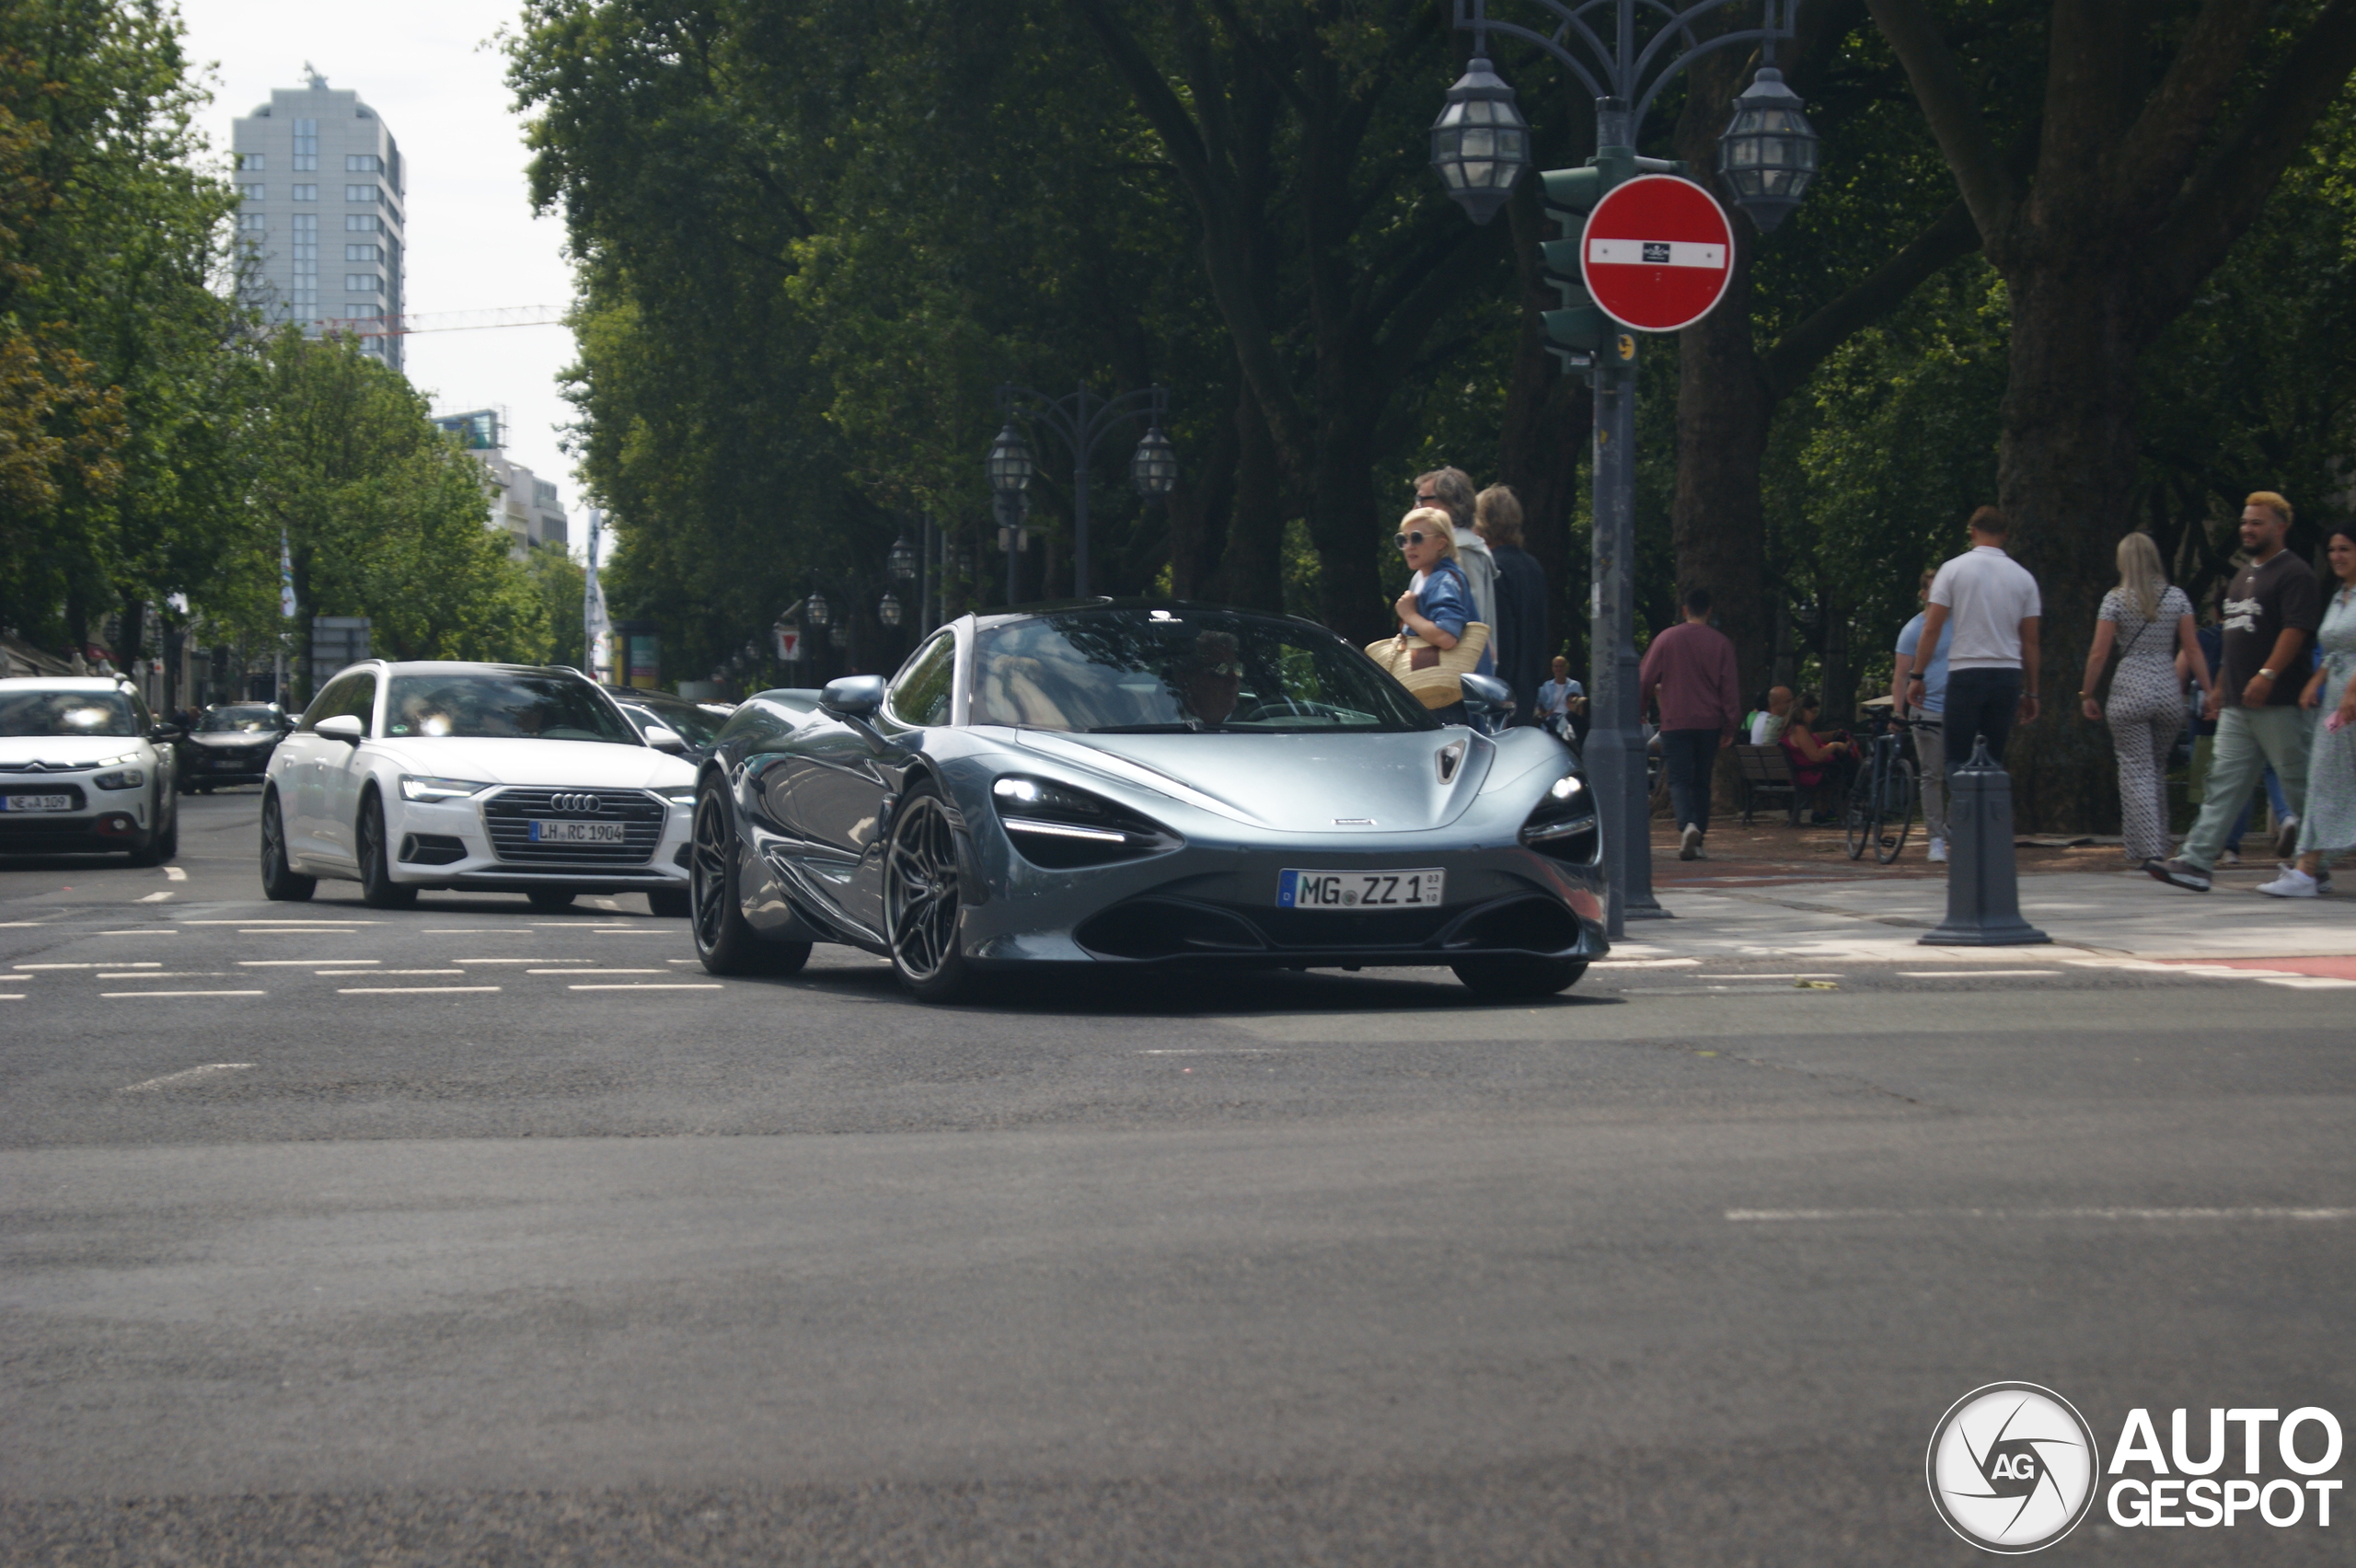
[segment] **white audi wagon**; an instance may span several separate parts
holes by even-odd
[[[357,881],[370,906],[404,907],[426,889],[520,892],[538,909],[562,908],[582,893],[644,892],[654,914],[684,917],[688,908],[688,844],[696,774],[678,735],[659,728],[642,733],[592,681],[572,669],[465,663],[368,661],[340,671],[320,692],[271,759],[265,784],[260,844],[264,891],[271,900],[307,900],[321,877]]]

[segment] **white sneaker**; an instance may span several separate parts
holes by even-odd
[[[1949,859],[1948,844],[1945,838],[1934,837],[1929,840],[1926,859],[1932,862],[1947,862]]]
[[[1689,861],[1703,859],[1701,849],[1703,831],[1697,824],[1688,824],[1683,827],[1680,839],[1680,860]]]
[[[2318,880],[2295,867],[2284,867],[2276,880],[2260,885],[2258,890],[2260,894],[2287,898],[2313,898],[2318,895],[2320,889]]]

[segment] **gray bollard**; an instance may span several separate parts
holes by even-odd
[[[1988,755],[1984,737],[1978,737],[1969,761],[1947,774],[1949,815],[1952,842],[1947,914],[1941,926],[1919,939],[1920,945],[1990,946],[2042,944],[2052,939],[2027,923],[2019,913],[2009,774]]]

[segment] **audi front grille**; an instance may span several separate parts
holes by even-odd
[[[506,789],[492,796],[482,808],[485,824],[496,858],[504,862],[544,867],[606,867],[642,864],[650,860],[664,831],[669,813],[667,804],[650,793],[634,790]],[[619,844],[548,843],[532,841],[530,824],[533,820],[618,823],[624,826],[624,841]]]

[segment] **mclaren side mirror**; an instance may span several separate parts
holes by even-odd
[[[871,718],[880,709],[886,687],[884,676],[870,674],[841,677],[829,683],[821,693],[819,706],[829,717],[864,720]]]
[[[648,726],[643,732],[643,738],[651,747],[673,755],[684,755],[688,749],[687,741],[675,731],[658,724]]]
[[[314,732],[321,736],[344,742],[356,746],[365,736],[365,726],[359,718],[350,715],[338,715],[323,719],[316,725]]]
[[[1495,676],[1470,674],[1460,678],[1464,696],[1472,701],[1501,711],[1511,707],[1513,700],[1510,687],[1505,681]]]

